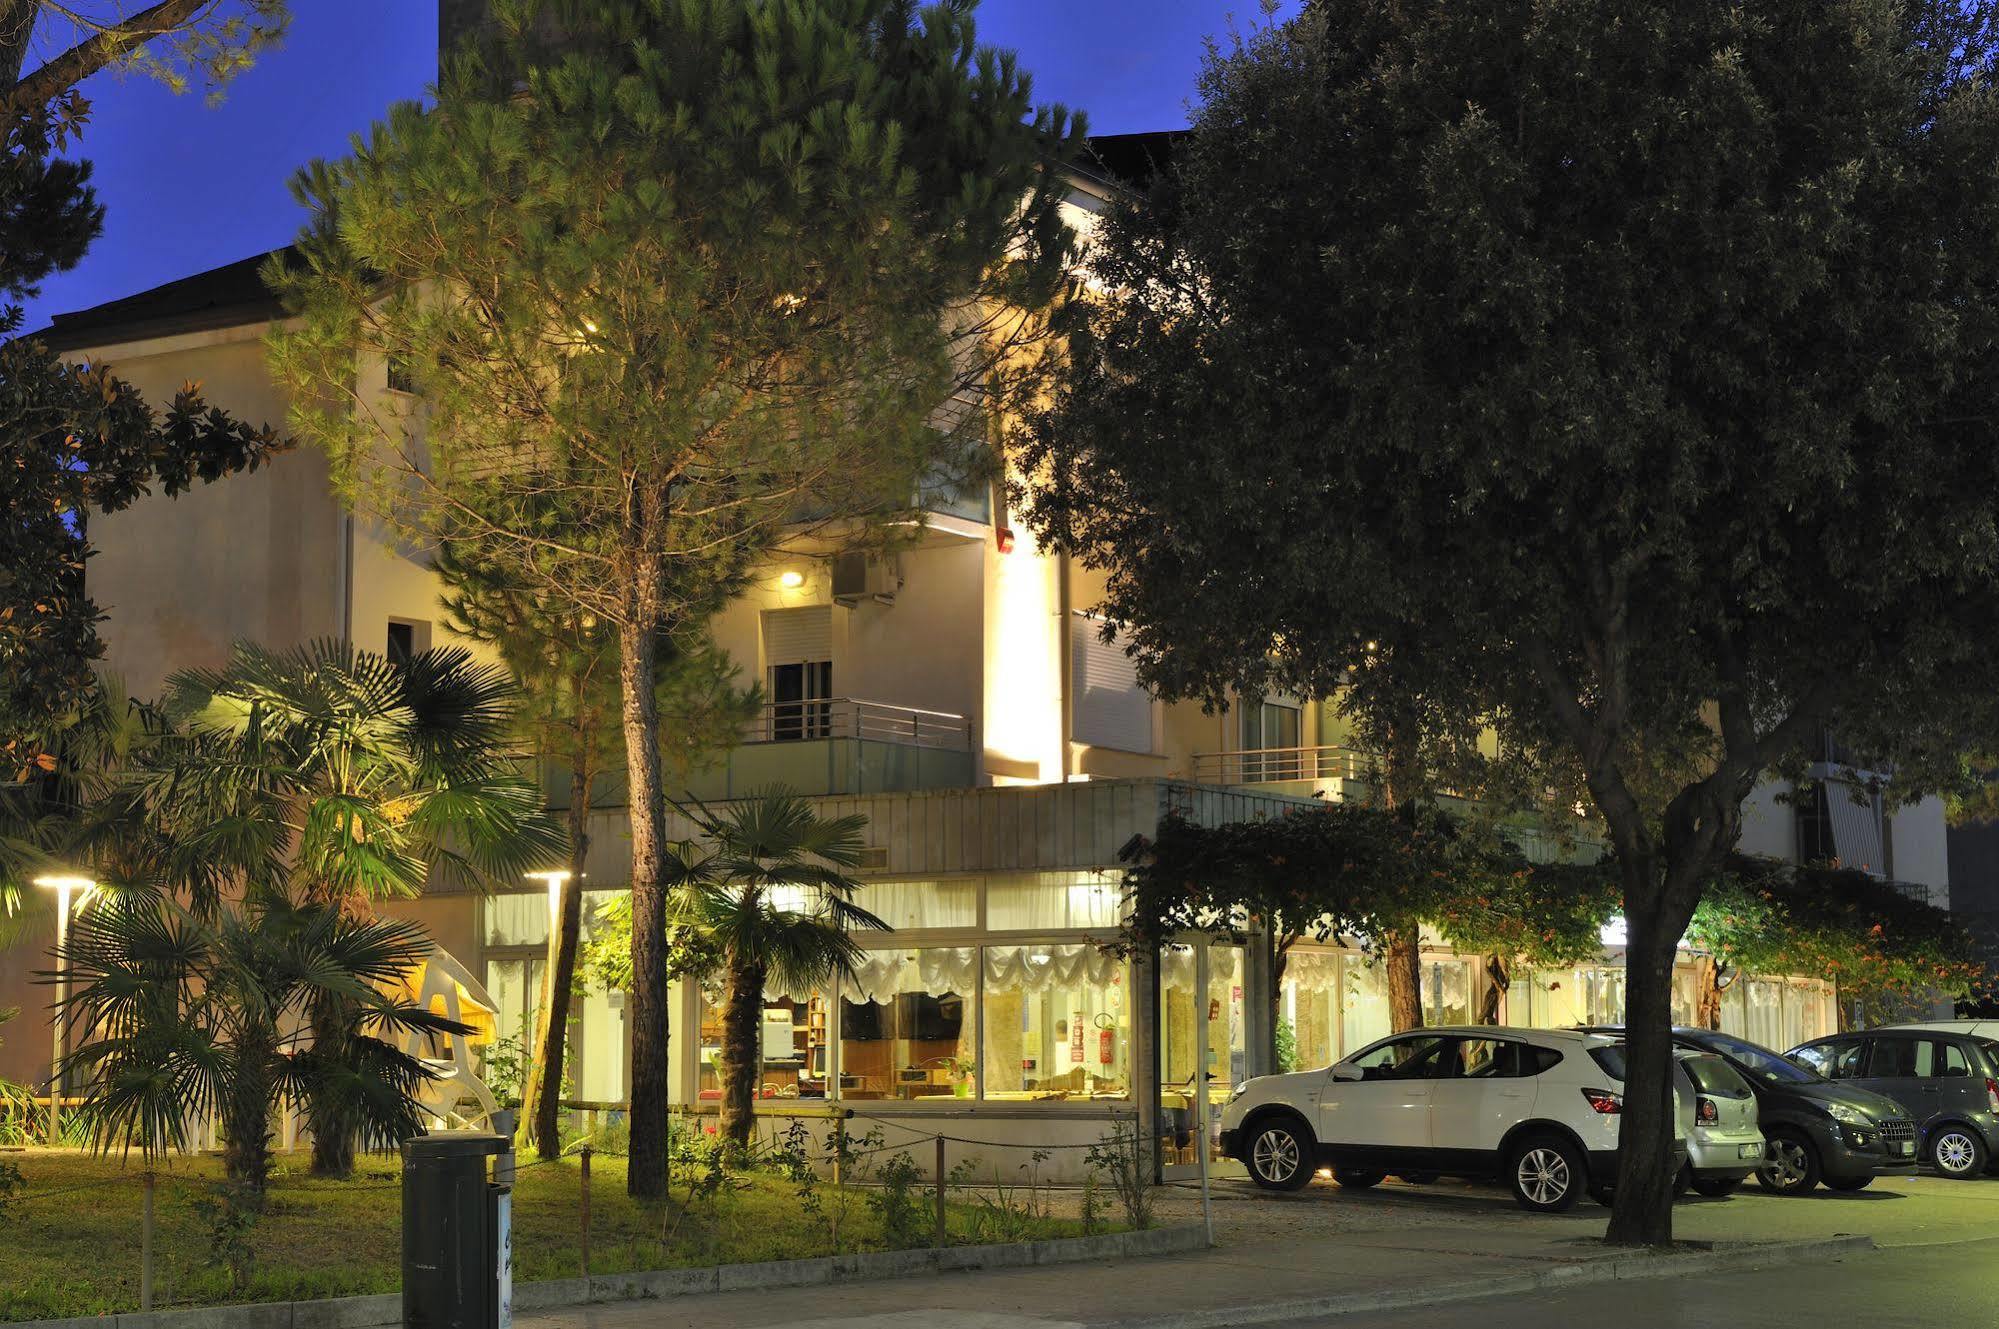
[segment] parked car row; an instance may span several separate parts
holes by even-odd
[[[1243,1161],[1258,1186],[1297,1190],[1324,1167],[1344,1187],[1371,1187],[1390,1174],[1418,1182],[1443,1175],[1502,1179],[1523,1207],[1544,1211],[1568,1210],[1585,1194],[1606,1202],[1615,1181],[1625,1062],[1622,1030],[1610,1027],[1552,1030],[1466,1026],[1413,1031],[1376,1042],[1329,1068],[1253,1079],[1239,1089],[1222,1116],[1222,1148]],[[1836,1190],[1861,1190],[1878,1175],[1910,1172],[1926,1156],[1948,1175],[1975,1175],[1999,1151],[1999,1046],[1970,1033],[1888,1031],[1823,1040],[1798,1050],[1799,1061],[1715,1030],[1677,1029],[1675,1133],[1680,1187],[1710,1196],[1727,1195],[1753,1174],[1767,1191],[1796,1195],[1824,1184]],[[1907,1095],[1868,1073],[1911,1066]],[[1811,1054],[1856,1073],[1828,1078],[1810,1064]],[[1877,1057],[1872,1040],[1896,1045]],[[1986,1098],[1975,1105],[1967,1096],[1974,1085]]]

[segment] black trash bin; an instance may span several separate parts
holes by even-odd
[[[486,1132],[454,1131],[416,1136],[403,1144],[403,1184],[402,1277],[403,1322],[407,1329],[505,1329],[510,1323],[510,1187],[489,1180],[488,1161],[510,1150],[509,1137]]]

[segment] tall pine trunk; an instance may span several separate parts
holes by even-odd
[[[733,955],[728,964],[728,983],[722,1020],[720,1138],[734,1148],[747,1149],[754,1127],[754,1106],[761,1070],[761,1019],[766,972],[763,965],[738,961]]]
[[[628,1194],[641,1198],[664,1197],[668,1180],[668,1054],[669,1023],[665,946],[665,807],[658,736],[656,651],[661,603],[660,570],[648,559],[642,559],[620,629],[622,724],[627,756],[631,857],[631,1065]]]
[[[1387,933],[1383,937],[1391,1027],[1391,1032],[1398,1033],[1425,1027],[1420,986],[1420,927],[1412,927]]]
[[[579,945],[584,872],[588,846],[587,826],[592,773],[587,762],[578,761],[572,769],[567,819],[570,844],[569,875],[561,886],[556,919],[549,941],[549,955],[545,965],[538,1044],[524,1091],[525,1124],[538,1158],[551,1161],[560,1155],[559,1117],[565,1068],[567,1035]]]

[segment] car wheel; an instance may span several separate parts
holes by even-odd
[[[1809,1138],[1795,1129],[1780,1126],[1768,1132],[1764,1163],[1756,1173],[1759,1185],[1768,1192],[1792,1196],[1807,1193],[1816,1188],[1821,1176],[1821,1169],[1816,1150]]]
[[[1419,1171],[1417,1172],[1405,1172],[1397,1174],[1403,1182],[1413,1185],[1427,1185],[1436,1182],[1441,1174],[1435,1172]]]
[[[1841,1192],[1856,1192],[1867,1188],[1874,1180],[1873,1175],[1860,1175],[1862,1176],[1826,1177],[1822,1180],[1828,1188]]]
[[[1530,1137],[1515,1147],[1508,1162],[1506,1173],[1517,1202],[1524,1208],[1540,1212],[1563,1212],[1573,1208],[1588,1186],[1587,1165],[1580,1151],[1572,1144],[1553,1134]]]
[[[1386,1176],[1383,1172],[1354,1169],[1335,1168],[1333,1172],[1334,1179],[1342,1188],[1365,1189],[1378,1185]]]
[[[1722,1198],[1730,1195],[1742,1185],[1742,1178],[1697,1178],[1692,1181],[1692,1187],[1695,1193],[1710,1198]]]
[[[1930,1161],[1940,1174],[1950,1179],[1967,1179],[1982,1176],[1987,1164],[1987,1149],[1976,1133],[1964,1127],[1948,1126],[1935,1133],[1930,1142]]]
[[[1279,1117],[1260,1123],[1252,1134],[1245,1158],[1252,1178],[1261,1188],[1279,1191],[1295,1191],[1309,1183],[1314,1172],[1313,1157],[1315,1146],[1306,1128],[1296,1121]]]

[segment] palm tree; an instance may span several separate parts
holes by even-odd
[[[181,856],[229,864],[245,894],[317,906],[365,920],[380,897],[413,896],[432,883],[491,884],[560,858],[566,839],[509,749],[517,691],[503,667],[478,664],[463,648],[434,649],[399,663],[329,640],[282,652],[241,644],[222,670],[182,672],[170,680],[162,709],[176,732],[163,758],[150,766],[139,790],[150,815],[167,829]],[[317,1076],[300,1087],[313,1137],[313,1171],[345,1176],[352,1168],[355,1141],[369,1127],[374,1069],[356,1062],[373,1054],[363,1034],[370,1002],[342,985],[313,988],[308,1004]],[[221,897],[210,880],[196,878],[190,906],[197,915],[213,915]]]
[[[337,1092],[359,1136],[373,1143],[404,1139],[421,1129],[415,1093],[432,1072],[392,1041],[413,1031],[438,1036],[463,1035],[468,1028],[405,999],[398,984],[432,949],[428,936],[412,921],[358,919],[336,906],[268,896],[203,917],[168,897],[132,895],[102,903],[79,919],[58,959],[72,980],[66,1010],[80,1040],[64,1065],[88,1085],[88,1120],[97,1149],[139,1149],[149,1161],[190,1147],[192,1124],[213,1115],[223,1124],[227,1176],[261,1195],[270,1170],[270,1118],[274,1107]],[[310,1029],[312,1013],[334,1000],[353,1012],[350,1034],[337,1049],[328,1048]]]
[[[887,930],[887,924],[852,902],[860,884],[846,873],[860,862],[866,817],[820,818],[808,802],[786,788],[772,787],[716,813],[704,808],[683,808],[714,846],[675,893],[672,912],[697,924],[721,955],[726,987],[723,1012],[721,1138],[733,1146],[747,1147],[753,1130],[755,1093],[761,1070],[760,1027],[766,982],[773,976],[792,988],[808,987],[850,970],[861,952],[849,933],[855,927]]]

